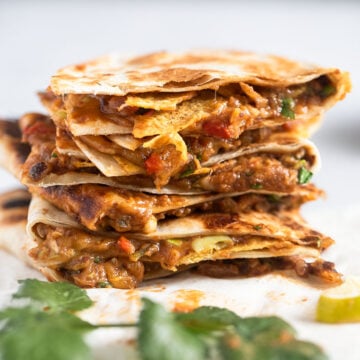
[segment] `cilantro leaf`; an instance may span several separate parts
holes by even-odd
[[[227,309],[215,307],[207,306],[203,306],[196,309],[189,313],[179,313],[175,314],[175,318],[179,321],[185,326],[192,329],[194,331],[204,332],[205,333],[210,331],[223,330],[232,325],[234,325],[242,319],[238,315],[231,311]]]
[[[295,119],[295,114],[293,110],[294,106],[294,102],[292,98],[288,97],[283,99],[282,100],[281,109],[280,114],[284,117],[291,119]]]
[[[312,343],[295,340],[293,340],[283,343],[280,342],[276,343],[266,343],[262,344],[256,343],[244,342],[242,338],[238,335],[230,334],[223,337],[220,343],[220,355],[222,359],[231,360],[310,360],[324,360],[328,359],[320,347]]]
[[[219,352],[223,359],[232,360],[244,359],[249,360],[323,360],[328,358],[319,347],[311,343],[297,340],[295,338],[295,330],[285,321],[277,317],[249,317],[241,320],[236,326],[235,332],[231,332],[225,333],[219,342]]]
[[[178,360],[183,359],[192,360],[197,360],[206,359],[206,348],[203,339],[199,337],[193,336],[192,332],[176,320],[175,314],[167,312],[162,306],[155,303],[148,299],[143,299],[143,309],[140,315],[139,326],[138,344],[141,357],[144,360],[156,360],[160,359],[167,360]]]
[[[138,326],[138,349],[142,360],[222,359],[271,360],[323,360],[327,358],[321,349],[312,343],[296,340],[295,331],[288,323],[277,317],[256,317],[242,318],[230,310],[207,306],[199,308],[189,313],[169,313],[162,306],[147,299],[143,299],[143,306],[138,324],[92,325],[78,318],[72,311],[84,309],[92,304],[85,291],[66,283],[48,283],[35,280],[24,280],[14,298],[29,298],[29,304],[22,307],[10,307],[0,311],[0,359],[5,360],[69,360],[80,360],[91,359],[91,352],[84,340],[84,333],[102,327],[119,327]],[[39,307],[39,302],[47,306]]]
[[[304,184],[308,183],[311,179],[313,175],[313,173],[305,168],[306,167],[301,167],[298,171],[298,180],[299,184]]]
[[[19,281],[21,285],[17,292],[13,297],[16,298],[27,298],[38,301],[46,305],[53,311],[65,310],[70,311],[77,311],[85,309],[89,307],[94,303],[92,301],[88,296],[85,291],[72,284],[63,282],[52,283],[40,281],[35,279],[27,279]]]
[[[313,360],[325,360],[329,358],[324,354],[321,348],[316,345],[309,342],[301,341],[297,340],[293,340],[282,344],[281,342],[275,346],[270,344],[266,344],[265,346],[259,346],[258,351],[258,358],[273,360]]]
[[[189,313],[168,314],[161,306],[144,299],[145,305],[140,320],[140,332],[139,339],[140,353],[145,360],[159,359],[170,360],[179,360],[194,356],[202,360],[205,353],[206,359],[262,360],[266,359],[273,360],[323,360],[327,358],[321,349],[315,345],[310,343],[296,340],[295,331],[289,324],[280,318],[274,316],[241,318],[236,314],[228,310],[214,307],[201,307]],[[190,354],[185,354],[184,351],[189,351],[189,345],[191,350]],[[200,355],[195,355],[195,351],[200,350]],[[198,344],[193,347],[197,340]],[[188,344],[191,338],[191,345]]]
[[[83,321],[74,315],[66,312],[50,313],[39,310],[31,306],[27,306],[22,308],[8,308],[0,313],[0,317],[4,323],[0,332],[0,358],[4,360],[44,360],[48,359],[57,360],[63,360],[67,359],[82,360],[90,359],[91,355],[90,351],[83,339],[83,334],[88,331],[93,329],[93,326]]]
[[[295,330],[286,322],[280,318],[273,316],[268,317],[253,317],[243,318],[242,321],[237,323],[236,327],[237,333],[248,340],[263,341],[270,341],[286,337],[286,338],[295,336]]]

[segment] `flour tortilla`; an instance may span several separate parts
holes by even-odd
[[[26,185],[44,187],[63,185],[68,186],[82,184],[98,184],[107,185],[112,187],[135,191],[140,191],[151,194],[174,194],[186,196],[193,195],[200,195],[208,192],[200,188],[180,189],[173,185],[167,185],[159,189],[154,187],[150,182],[148,186],[144,185],[134,185],[130,182],[126,182],[126,176],[119,179],[101,174],[88,173],[84,171],[79,172],[66,170],[61,174],[49,173],[40,180],[36,181],[27,178]],[[308,140],[281,134],[274,134],[270,139],[264,142],[248,145],[237,150],[214,156],[201,165],[210,168],[216,164],[242,156],[260,153],[291,153],[300,149],[304,149],[311,161],[310,171],[314,172],[318,171],[321,164],[319,152],[314,144]],[[22,166],[26,159],[30,151],[29,147],[25,144],[21,142],[21,134],[17,122],[0,120],[0,165],[5,168],[20,180],[22,173]],[[97,161],[101,163],[103,154],[86,147],[92,158],[97,156]],[[272,193],[261,190],[252,189],[253,192]],[[111,167],[106,170],[111,173]]]
[[[202,211],[203,207],[215,209],[220,209],[224,212],[234,212],[249,208],[276,209],[280,208],[295,209],[305,202],[314,200],[323,194],[314,185],[298,186],[291,194],[275,193],[269,194],[265,193],[253,194],[249,191],[241,193],[218,193],[187,196],[177,195],[150,195],[144,193],[90,184],[83,184],[75,186],[61,186],[45,187],[31,186],[29,191],[40,196],[75,219],[89,230],[96,231],[112,228],[119,232],[139,232],[150,233],[156,229],[158,220],[176,216]],[[213,203],[222,200],[222,205]],[[230,198],[230,203],[226,202],[225,198]]]
[[[183,265],[194,264],[204,260],[212,260],[238,258],[251,258],[298,255],[316,258],[320,253],[321,249],[330,245],[334,241],[307,227],[303,220],[295,213],[286,213],[274,215],[253,212],[246,214],[209,214],[190,216],[178,219],[165,221],[159,225],[156,231],[150,234],[137,233],[125,234],[129,239],[136,239],[146,241],[158,241],[170,239],[184,239],[212,235],[251,236],[248,241],[232,245],[224,249],[207,249],[205,253],[198,253],[194,251],[179,259],[177,265]],[[58,227],[63,227],[83,232],[87,230],[80,225],[66,214],[39,197],[34,196],[29,209],[29,220],[27,226],[27,231],[30,238],[41,242],[41,237],[37,230],[37,224],[43,224]],[[89,233],[88,237],[95,239],[99,236],[111,238],[115,241],[119,238],[119,234],[113,233],[102,233]],[[319,246],[319,241],[324,244]]]
[[[210,50],[208,51],[192,51],[185,53],[175,53],[161,52],[138,56],[126,56],[118,54],[112,54],[79,64],[65,67],[59,70],[51,79],[51,90],[57,95],[80,94],[123,96],[131,95],[132,101],[137,93],[139,98],[146,96],[146,105],[149,101],[149,93],[181,93],[208,89],[216,91],[221,86],[232,84],[243,84],[242,89],[249,94],[248,87],[259,86],[283,88],[295,85],[304,84],[322,76],[326,76],[336,88],[336,92],[327,98],[321,106],[315,105],[296,117],[304,124],[297,130],[303,134],[312,134],[318,126],[324,111],[332,106],[338,101],[344,98],[345,94],[350,91],[351,85],[348,73],[332,68],[325,68],[310,64],[294,61],[277,56],[256,54],[247,52]],[[112,134],[126,134],[122,128],[109,130],[108,121],[96,119],[96,126],[75,121],[70,119],[68,125],[74,135],[97,134],[110,134],[110,131],[119,131]],[[273,125],[273,119],[269,119],[266,126]],[[141,132],[136,136],[145,136],[145,132]],[[151,124],[147,129],[155,129]],[[192,120],[188,118],[187,123]],[[159,100],[163,101],[160,95]]]
[[[314,244],[314,238],[319,237],[326,247],[331,244],[332,240],[308,228],[300,218],[292,214],[289,220],[284,213],[278,220],[265,216],[254,217],[253,215],[242,217],[242,222],[234,218],[230,222],[221,215],[212,215],[218,218],[218,224],[214,226],[212,232],[223,233],[250,233],[259,232],[260,236],[256,236],[243,244],[235,245],[229,248],[222,248],[210,251],[194,251],[182,257],[175,269],[165,269],[150,271],[145,275],[145,279],[163,277],[188,268],[206,260],[261,258],[283,256],[296,256],[314,259],[318,258],[321,248]],[[24,190],[18,190],[0,195],[0,244],[2,248],[12,253],[42,273],[51,281],[65,281],[60,271],[52,268],[29,256],[29,252],[36,246],[38,241],[42,241],[40,235],[37,231],[39,223],[55,227],[66,228],[81,232],[86,231],[81,225],[39,197],[34,197],[31,203],[27,221],[27,205],[30,199],[29,193]],[[169,230],[173,236],[183,238],[187,236],[207,233],[205,223],[210,220],[199,216],[180,220],[170,221],[159,227],[156,236],[150,236],[154,240],[167,237]],[[111,238],[116,241],[118,235],[112,234],[88,233],[95,241],[98,236]],[[255,229],[254,224],[261,220],[263,229]],[[272,226],[277,222],[278,230],[274,233]],[[181,229],[176,227],[184,225],[188,226]],[[263,239],[259,242],[259,237]]]
[[[329,76],[339,87],[335,101],[341,99],[350,86],[348,74],[333,68],[324,68],[314,65],[297,62],[276,56],[234,51],[217,51],[195,51],[179,54],[175,53],[161,52],[138,56],[127,56],[116,54],[105,56],[80,64],[65,67],[58,71],[51,79],[51,88],[57,95],[72,94],[88,94],[125,96],[130,93],[161,92],[180,92],[207,89],[215,89],[224,84],[244,82],[256,85],[269,86],[287,86],[304,83],[323,75]]]

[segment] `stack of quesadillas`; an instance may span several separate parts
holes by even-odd
[[[322,192],[309,182],[320,161],[317,149],[306,137],[317,127],[324,111],[343,98],[350,88],[349,75],[336,69],[326,69],[302,64],[277,57],[230,51],[214,52],[174,54],[164,52],[137,57],[123,57],[112,55],[62,69],[53,76],[49,88],[39,95],[50,116],[26,113],[17,123],[2,122],[3,163],[28,187],[33,196],[29,211],[26,252],[36,266],[40,268],[52,279],[65,279],[83,287],[111,286],[121,288],[133,288],[145,279],[168,275],[192,267],[200,273],[216,277],[257,275],[278,269],[294,269],[299,276],[314,275],[328,282],[339,282],[340,277],[331,264],[320,259],[319,254],[334,241],[307,226],[299,214],[300,205],[321,196]]]

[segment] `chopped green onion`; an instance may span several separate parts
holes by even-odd
[[[259,224],[260,225],[255,225],[254,224],[253,229],[258,231],[262,229],[263,227],[263,226]]]
[[[295,119],[295,114],[293,110],[294,106],[294,102],[292,98],[287,97],[282,100],[281,110],[280,114],[284,117],[291,119]]]
[[[313,173],[305,168],[306,167],[301,167],[298,171],[298,180],[299,184],[304,184],[308,183],[311,179],[313,175]]]
[[[52,158],[58,158],[58,154],[55,152],[54,151],[51,155]]]
[[[256,184],[252,184],[251,187],[253,189],[262,189],[263,187],[263,185],[259,183],[254,183]]]

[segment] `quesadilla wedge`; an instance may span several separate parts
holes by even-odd
[[[83,231],[76,222],[43,201],[31,205],[33,213],[30,218],[28,227],[31,237],[26,232],[28,205],[31,198],[27,191],[22,189],[13,191],[0,195],[0,248],[10,252],[44,274],[51,281],[71,281],[82,287],[96,287],[111,286],[123,288],[130,288],[138,285],[139,281],[171,275],[190,268],[196,269],[198,273],[213,277],[256,276],[277,270],[292,269],[300,276],[305,277],[313,275],[325,282],[336,283],[340,281],[340,276],[334,269],[333,264],[319,259],[306,262],[300,254],[289,256],[235,259],[211,261],[203,261],[198,264],[179,266],[176,271],[165,269],[159,263],[148,261],[128,260],[139,255],[124,253],[124,240],[120,241],[113,237],[106,237]],[[159,247],[172,249],[168,246],[179,246],[176,240],[164,241]],[[110,251],[110,242],[117,242],[118,250]],[[142,246],[147,247],[147,251],[142,250],[144,258],[149,252],[149,244],[144,241]],[[221,238],[213,239],[212,245],[220,245]],[[106,258],[106,254],[119,257],[111,260]],[[71,237],[59,238],[59,232]],[[314,255],[315,251],[311,250],[305,254]],[[196,249],[204,251],[197,242]],[[80,242],[86,246],[79,247]],[[86,252],[90,259],[86,260]],[[151,241],[151,245],[157,244]],[[70,257],[70,261],[65,261]]]
[[[245,191],[233,193],[210,193],[194,195],[155,195],[133,190],[127,190],[110,186],[88,183],[83,183],[78,185],[68,185],[38,186],[28,184],[31,192],[45,199],[71,216],[88,229],[94,231],[139,232],[150,233],[156,229],[158,221],[168,218],[183,217],[193,213],[215,212],[234,213],[247,212],[255,209],[264,212],[272,212],[281,209],[295,209],[305,202],[314,200],[324,193],[311,184],[301,185],[296,185],[292,191],[273,192],[262,188],[251,189],[245,187]],[[19,178],[24,160],[19,134],[18,124],[14,122],[1,123],[3,129],[12,129],[12,136],[0,131],[0,145],[4,159],[12,158],[12,173]],[[37,139],[40,154],[46,158],[47,137],[49,133],[45,131],[46,127],[40,127],[51,122],[41,114],[36,116],[42,120],[34,124],[42,136]],[[51,159],[50,163],[55,161],[59,158]],[[5,167],[8,161],[4,160]],[[76,176],[81,177],[81,173]]]
[[[337,69],[327,69],[275,57],[232,51],[207,51],[181,54],[159,53],[136,57],[124,57],[112,55],[59,70],[52,79],[49,88],[38,96],[51,115],[26,114],[16,123],[0,121],[0,162],[27,186],[32,195],[27,224],[27,237],[23,237],[10,248],[15,253],[19,245],[26,258],[52,280],[66,279],[82,287],[112,286],[119,288],[134,288],[144,280],[176,273],[191,267],[200,273],[212,276],[253,276],[281,269],[292,269],[300,276],[312,275],[331,284],[342,282],[332,263],[322,261],[319,254],[333,243],[332,239],[310,228],[299,215],[300,205],[321,196],[323,192],[308,182],[319,166],[319,154],[314,144],[304,138],[315,130],[324,112],[344,97],[351,87],[348,74]]]
[[[196,266],[207,261],[242,259],[253,259],[266,258],[273,259],[279,257],[278,261],[264,261],[268,269],[289,268],[295,268],[296,262],[290,259],[300,259],[306,264],[305,259],[318,260],[316,268],[320,268],[319,253],[333,242],[330,238],[308,228],[296,213],[281,211],[275,215],[253,212],[241,215],[212,213],[165,221],[152,234],[134,233],[125,234],[89,232],[75,221],[39,197],[34,197],[29,212],[27,250],[38,266],[50,268],[62,277],[83,287],[95,287],[105,283],[121,288],[130,288],[138,285],[144,278],[144,274],[158,273],[160,270],[174,273],[189,266]],[[336,283],[342,280],[335,270],[326,272],[326,265],[323,270],[315,274],[324,281]],[[252,275],[245,268],[243,275]]]
[[[82,184],[78,185],[58,185],[42,187],[30,185],[31,192],[40,196],[64,211],[90,230],[95,231],[103,231],[110,230],[119,232],[134,231],[148,233],[155,230],[158,221],[168,217],[183,217],[195,212],[202,212],[219,211],[228,213],[235,212],[244,212],[256,209],[264,212],[282,209],[289,209],[298,208],[303,202],[314,200],[323,193],[312,185],[299,185],[290,193],[272,193],[262,189],[251,189],[242,193],[217,193],[194,195],[149,195],[144,193],[94,184]],[[7,140],[3,145],[3,154],[5,158],[16,157],[20,160],[12,162],[16,169],[20,169],[22,160],[21,153],[16,155],[16,144],[20,142],[18,133],[14,136],[1,137]],[[18,129],[16,122],[9,122],[6,127]],[[15,171],[15,176],[19,176],[19,170]],[[45,141],[40,144],[44,147]]]
[[[52,78],[50,88],[40,96],[56,125],[62,132],[58,132],[58,143],[64,143],[64,132],[69,133],[76,147],[107,177],[126,176],[146,174],[152,177],[157,188],[167,185],[172,178],[181,174],[185,167],[205,171],[201,165],[209,154],[216,155],[237,149],[244,133],[267,128],[280,128],[282,132],[303,136],[308,135],[317,125],[324,111],[343,98],[350,89],[349,75],[336,69],[327,69],[287,60],[279,57],[229,51],[214,51],[173,54],[164,52],[129,58],[112,55],[61,69]]]
[[[73,185],[84,183],[95,183],[133,190],[161,194],[176,194],[189,195],[209,192],[232,193],[261,190],[268,192],[275,192],[288,193],[293,191],[297,185],[309,181],[312,173],[317,169],[319,162],[319,157],[317,149],[311,142],[297,137],[274,134],[265,140],[240,147],[226,153],[212,156],[203,164],[195,161],[181,168],[181,172],[171,179],[167,186],[160,188],[154,185],[152,177],[147,174],[127,175],[112,177],[105,176],[99,172],[92,162],[57,152],[54,139],[55,135],[55,128],[52,123],[47,117],[37,114],[27,114],[19,121],[23,134],[23,139],[31,145],[32,151],[25,163],[23,169],[22,181],[29,186]],[[105,161],[101,163],[107,168],[111,168],[111,164]],[[124,165],[121,170],[125,172],[130,168]],[[151,166],[158,167],[155,161]],[[145,162],[150,160],[153,153]],[[141,164],[146,167],[150,165]]]

